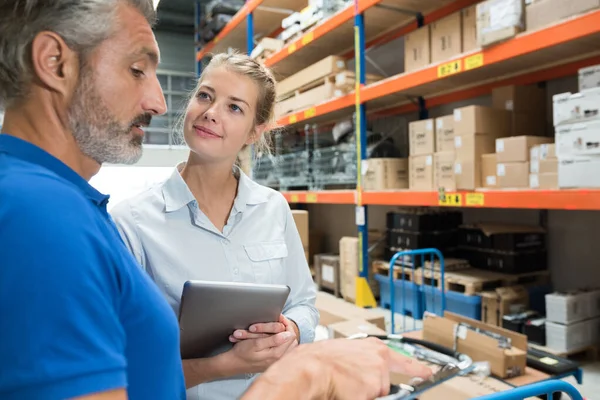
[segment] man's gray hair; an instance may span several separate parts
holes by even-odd
[[[138,8],[152,27],[156,20],[156,14],[151,0],[0,0],[0,106],[8,107],[26,97],[28,89],[33,77],[31,54],[31,45],[36,35],[43,31],[51,31],[61,36],[69,48],[78,53],[83,63],[89,53],[112,34],[115,28],[117,4],[123,2]]]

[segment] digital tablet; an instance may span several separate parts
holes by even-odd
[[[229,343],[229,337],[236,329],[248,329],[252,324],[278,321],[287,300],[290,290],[289,286],[246,283],[199,281],[188,281],[184,284],[179,311],[180,341],[181,355],[183,359],[201,358],[206,356],[219,347]]]

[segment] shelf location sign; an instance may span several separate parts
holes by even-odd
[[[458,73],[462,71],[462,65],[461,60],[456,60],[451,62],[440,65],[438,68],[437,74],[438,78],[442,78],[448,76]]]
[[[459,207],[462,206],[462,194],[458,193],[447,193],[445,194],[440,194],[438,200],[438,205],[443,206]]]
[[[485,204],[485,198],[484,193],[467,193],[466,196],[466,206],[484,206]]]
[[[289,116],[289,124],[293,124],[297,122],[297,116],[296,114]]]
[[[316,116],[316,108],[314,107],[312,107],[305,111],[304,112],[304,118],[306,119],[311,118],[315,116]]]
[[[314,33],[312,31],[303,36],[301,42],[303,46],[308,44],[313,41],[314,37]]]
[[[465,58],[465,70],[471,70],[477,68],[478,68],[484,65],[484,58],[483,53],[479,53]]]
[[[309,193],[307,194],[306,195],[306,203],[317,203],[318,199],[317,194],[315,193]]]
[[[288,54],[291,54],[295,52],[297,48],[296,44],[294,43],[292,44],[288,47]]]

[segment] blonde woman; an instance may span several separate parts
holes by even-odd
[[[204,359],[183,360],[188,399],[221,400],[239,398],[248,388],[256,376],[300,343],[312,343],[319,315],[314,305],[316,292],[306,260],[302,244],[287,202],[280,193],[253,182],[235,164],[237,156],[244,147],[253,144],[259,149],[266,148],[266,130],[272,122],[275,99],[275,80],[268,69],[247,56],[218,54],[203,71],[187,108],[183,124],[183,134],[190,151],[188,160],[175,168],[170,178],[162,184],[116,206],[111,213],[129,249],[156,283],[176,313],[184,282],[193,279],[290,285],[291,292],[280,320],[250,327],[248,331],[232,331],[231,345]]]

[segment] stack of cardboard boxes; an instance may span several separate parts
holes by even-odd
[[[580,71],[580,93],[560,93],[553,97],[553,113],[555,129],[556,154],[558,158],[558,183],[560,188],[600,187],[600,175],[596,172],[600,170],[600,67],[596,66]]]
[[[554,293],[546,295],[546,346],[560,353],[571,353],[600,343],[600,290],[591,290],[566,293]]]
[[[477,38],[477,31],[476,4],[410,33],[405,36],[405,72],[417,70],[427,66],[432,63],[436,63],[448,60],[464,52],[470,52],[478,47]]]
[[[552,144],[544,144],[532,147],[530,154],[530,187],[533,189],[558,189],[558,161],[555,150],[556,146],[553,142]]]
[[[408,159],[404,158],[372,158],[362,163],[363,185],[363,190],[371,191],[378,190],[382,190],[405,189],[409,187],[408,164]]]
[[[309,258],[309,215],[308,211],[304,210],[292,210],[292,213],[295,224],[300,236],[304,250],[305,256],[308,263],[312,262]]]
[[[433,155],[435,151],[435,132],[433,119],[426,119],[409,123],[409,149],[410,153],[409,164],[409,186],[411,190],[418,191],[430,191],[434,189],[433,175]]]

